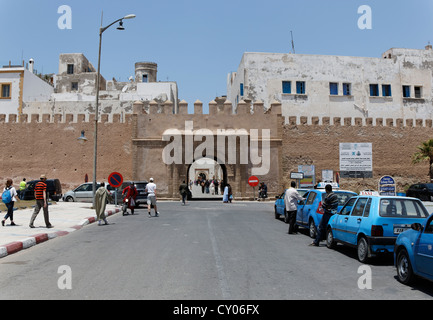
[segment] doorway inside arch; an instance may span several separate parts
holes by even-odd
[[[227,170],[225,164],[219,164],[217,160],[205,157],[192,162],[188,169],[188,179],[191,192],[194,200],[206,199],[210,200],[215,199],[215,200],[222,199],[222,191],[227,183]]]

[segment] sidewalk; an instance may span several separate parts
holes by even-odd
[[[49,229],[45,227],[42,209],[34,222],[35,228],[30,228],[29,223],[33,212],[33,208],[21,209],[14,211],[14,221],[17,225],[11,227],[9,218],[6,222],[4,227],[0,225],[0,258],[4,257],[35,245],[57,237],[66,235],[72,232],[80,229],[87,224],[95,222],[96,218],[95,210],[91,209],[91,203],[73,202],[59,202],[49,206],[49,214],[50,222],[54,227]],[[106,208],[106,216],[109,216],[120,211],[120,207],[108,204]],[[0,212],[0,217],[2,221],[6,212]]]

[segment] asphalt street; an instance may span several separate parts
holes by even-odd
[[[397,281],[392,257],[384,257],[367,266],[371,280],[371,288],[362,288],[366,268],[358,261],[354,250],[340,246],[335,250],[327,249],[323,242],[320,247],[308,247],[311,241],[306,232],[295,235],[287,235],[287,224],[274,218],[273,203],[239,202],[228,204],[218,202],[196,201],[183,206],[178,202],[159,202],[158,207],[161,216],[149,218],[146,209],[137,209],[135,215],[124,216],[116,214],[108,218],[110,225],[98,226],[95,222],[65,237],[61,237],[0,259],[0,299],[113,299],[228,300],[359,299],[379,300],[398,299],[433,299],[433,287],[430,282],[422,281],[415,287],[404,286]]]

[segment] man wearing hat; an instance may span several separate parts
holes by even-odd
[[[35,228],[34,223],[35,220],[41,208],[43,208],[44,216],[45,223],[47,228],[51,228],[53,227],[49,221],[48,204],[47,190],[47,186],[46,181],[47,179],[45,175],[41,175],[40,178],[40,182],[36,183],[34,191],[36,201],[36,205],[32,216],[30,222],[29,227],[31,228]]]
[[[146,190],[148,193],[147,198],[148,212],[149,218],[151,215],[151,206],[153,205],[155,213],[156,218],[157,217],[159,216],[159,212],[157,211],[156,198],[156,185],[153,178],[151,178],[150,177],[149,182],[146,186]]]

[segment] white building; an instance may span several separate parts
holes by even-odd
[[[44,101],[25,103],[23,107],[23,113],[28,114],[74,114],[72,115],[84,114],[87,120],[90,114],[94,114],[96,102],[96,91],[97,71],[84,55],[80,53],[61,54],[59,58],[59,72],[55,77],[55,91],[49,98]],[[107,80],[102,76],[100,77],[99,108],[100,113],[109,115],[110,122],[113,114],[119,114],[123,116],[132,113],[134,101],[143,101],[145,108],[153,99],[162,105],[169,100],[173,103],[174,112],[178,107],[178,90],[176,82],[157,82],[157,64],[150,62],[137,62],[135,66],[135,75],[130,77],[128,82],[119,82],[115,79]]]
[[[46,81],[37,76],[33,72],[33,68],[34,62],[32,58],[29,62],[29,70],[22,66],[7,65],[0,69],[0,114],[12,115],[18,115],[22,113],[23,105],[30,102],[47,101],[54,91],[54,87]]]
[[[433,49],[429,44],[424,50],[408,49],[390,49],[379,58],[272,53],[244,53],[237,71],[228,75],[227,84],[227,99],[233,103],[233,108],[242,100],[253,102],[261,100],[267,109],[274,100],[282,102],[282,113],[287,123],[290,116],[305,117],[311,121],[311,117],[330,117],[331,124],[334,117],[352,117],[371,118],[433,119],[432,92]]]

